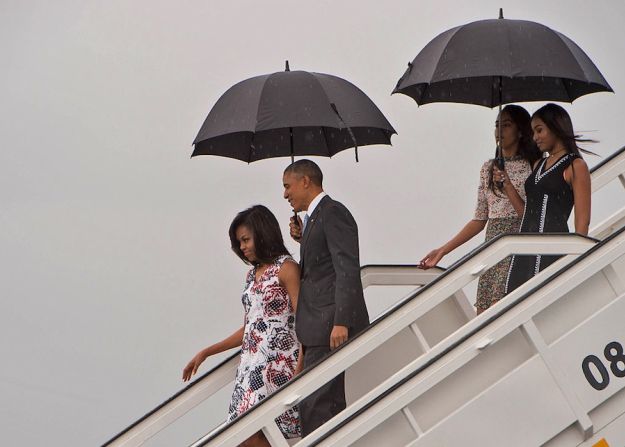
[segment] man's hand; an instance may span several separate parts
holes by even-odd
[[[302,221],[300,217],[298,215],[297,219],[297,223],[295,220],[295,216],[291,216],[289,225],[290,233],[291,237],[297,242],[299,242],[301,238],[302,234]]]
[[[332,350],[337,348],[348,340],[348,328],[344,326],[335,325],[332,330],[330,337],[330,349]]]

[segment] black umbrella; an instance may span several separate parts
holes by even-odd
[[[451,29],[434,38],[415,58],[397,84],[393,93],[403,93],[413,98],[420,105],[435,102],[450,102],[474,104],[491,107],[513,102],[536,101],[552,101],[571,102],[582,95],[602,91],[613,91],[595,65],[579,46],[562,34],[538,23],[529,21],[504,19],[501,9],[499,19],[477,21]]]
[[[562,34],[538,23],[529,21],[504,19],[502,9],[498,19],[477,21],[451,29],[434,38],[412,61],[392,92],[405,94],[411,97],[420,105],[436,102],[466,103],[492,107],[498,106],[501,112],[501,104],[529,101],[552,101],[571,102],[582,95],[603,91],[613,91],[595,65],[579,46]],[[503,169],[503,160],[500,147],[497,153],[499,167]]]
[[[286,156],[332,156],[345,149],[352,147],[356,148],[356,160],[358,160],[357,147],[375,144],[390,144],[391,135],[396,132],[373,102],[359,89],[348,81],[332,75],[302,71],[290,71],[287,62],[285,71],[250,78],[233,86],[221,96],[210,112],[193,143],[195,147],[192,155],[214,155],[235,158],[249,163],[262,159]]]

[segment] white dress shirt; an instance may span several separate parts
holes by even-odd
[[[305,214],[303,222],[303,226],[302,231],[304,230],[310,218],[310,217],[319,203],[327,194],[323,191],[322,191],[311,201]]]
[[[306,214],[310,217],[319,203],[327,194],[323,191],[321,191],[310,203],[306,212]]]

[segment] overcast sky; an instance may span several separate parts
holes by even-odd
[[[316,159],[326,175],[326,191],[349,207],[360,226],[361,263],[413,263],[454,234],[473,214],[479,167],[493,152],[494,110],[469,105],[435,104],[418,108],[410,97],[389,94],[406,66],[429,41],[444,30],[474,20],[497,17],[501,5],[507,18],[538,21],[564,33],[588,53],[617,93],[586,96],[567,106],[577,130],[601,141],[589,148],[605,157],[623,145],[625,79],[623,72],[625,2],[568,0],[534,1],[308,1],[76,1],[0,0],[0,134],[3,140],[0,155],[0,344],[0,445],[97,446],[181,388],[181,369],[198,349],[231,333],[242,321],[240,298],[246,267],[230,252],[227,228],[236,212],[259,202],[274,210],[286,234],[290,208],[282,198],[281,175],[287,159],[263,161],[249,165],[235,160],[209,157],[190,158],[191,143],[212,105],[229,86],[248,77],[282,70],[287,58],[292,68],[333,74],[348,79],[368,94],[398,131],[391,146],[362,147],[358,165],[351,150],[330,159]],[[441,262],[446,266],[483,240],[481,236]],[[600,199],[592,222],[596,223],[602,207]],[[225,416],[226,408],[220,405],[212,413]],[[209,427],[194,423],[199,434]],[[600,159],[589,157],[590,166]]]

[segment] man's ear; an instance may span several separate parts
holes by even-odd
[[[307,189],[308,188],[309,188],[311,184],[311,180],[309,176],[305,175],[302,176],[303,187]]]

